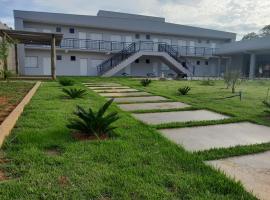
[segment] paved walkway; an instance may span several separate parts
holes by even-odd
[[[263,143],[270,142],[270,127],[258,125],[247,122],[235,123],[227,124],[185,128],[161,129],[160,132],[166,137],[176,143],[183,146],[187,150],[191,151],[208,150],[214,148],[224,148],[242,145],[258,144]],[[228,175],[241,181],[248,191],[252,191],[260,198],[266,200],[270,199],[270,151],[264,153],[252,155],[242,156],[212,161],[208,161],[207,164],[222,170]],[[88,83],[87,86],[101,95],[105,97],[118,97],[114,99],[120,108],[127,111],[148,110],[155,110],[183,108],[191,107],[190,105],[179,102],[173,102],[166,98],[159,96],[155,96],[148,93],[139,91],[119,84],[109,83],[104,83],[100,84],[94,83]],[[221,114],[206,110],[190,110],[188,111],[180,111],[145,113],[131,114],[136,118],[148,124],[157,124],[175,122],[180,122],[210,120],[218,120],[225,119],[229,117]],[[150,96],[140,96],[146,94]]]

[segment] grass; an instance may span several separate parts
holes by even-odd
[[[0,81],[0,124],[4,119],[13,109],[23,98],[32,87],[33,87],[33,83],[29,82],[15,82],[11,81],[7,82],[5,81]]]
[[[121,119],[115,123],[119,127],[115,132],[115,136],[112,140],[102,141],[75,141],[71,136],[70,130],[66,128],[69,119],[77,104],[87,107],[91,106],[96,109],[105,102],[104,98],[88,89],[86,98],[82,99],[66,100],[61,98],[62,92],[58,83],[54,82],[43,83],[23,113],[11,135],[5,143],[3,149],[3,153],[8,162],[0,163],[0,169],[6,172],[10,179],[0,183],[0,199],[112,199],[204,199],[257,199],[244,190],[240,183],[232,181],[219,172],[204,164],[201,155],[192,154],[187,152],[182,148],[172,143],[160,135],[155,129],[135,120],[129,113],[120,110],[114,104],[109,111],[118,111]],[[54,148],[60,151],[59,155],[49,155],[45,152]],[[80,81],[98,81],[98,79],[74,79]],[[81,85],[77,87],[86,88]]]
[[[243,96],[241,102],[239,97],[231,98],[225,98],[231,96],[232,96],[231,90],[224,87],[226,87],[223,81],[216,81],[211,85],[202,85],[202,81],[153,81],[147,88],[140,86],[140,81],[128,78],[111,78],[105,80],[109,82],[115,82],[151,93],[157,95],[169,98],[172,101],[180,101],[191,105],[190,109],[206,109],[226,115],[233,116],[229,119],[221,120],[178,123],[179,122],[156,125],[151,126],[158,129],[167,128],[177,128],[197,126],[204,126],[216,124],[234,123],[235,122],[247,121],[268,126],[270,126],[270,114],[264,111],[268,109],[262,102],[266,97],[268,88],[270,88],[270,81],[265,80],[249,81],[245,81],[236,87],[236,92],[242,91]],[[211,151],[211,159],[216,159],[226,157],[233,155],[241,155],[270,150],[269,145],[261,144],[255,146],[253,145],[233,149],[233,151],[222,149],[215,149]],[[179,94],[177,89],[184,86],[192,87],[190,93],[184,96]],[[201,158],[207,158],[209,152],[202,152],[201,155],[204,154]],[[97,78],[94,80],[102,82],[105,79]],[[138,111],[138,113],[148,112],[146,111]]]

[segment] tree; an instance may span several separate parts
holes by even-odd
[[[254,39],[259,37],[259,35],[258,35],[254,32],[250,32],[252,33],[249,33],[243,36],[242,40],[249,40]]]
[[[264,26],[260,31],[260,35],[263,37],[268,36],[270,36],[270,25],[268,25]]]
[[[0,42],[0,60],[4,63],[3,68],[3,70],[8,70],[8,65],[7,61],[9,54],[9,49],[12,44],[6,40],[4,39],[3,38]]]
[[[229,71],[225,73],[224,76],[224,81],[227,87],[227,90],[230,86],[231,87],[232,93],[236,93],[235,92],[236,85],[240,83],[240,72],[238,71]]]

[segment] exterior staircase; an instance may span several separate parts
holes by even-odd
[[[154,48],[154,43],[149,43],[153,45],[150,49],[148,44],[147,49],[141,49],[142,45],[141,42],[133,42],[128,46],[108,59],[103,62],[97,66],[98,74],[104,77],[109,77],[114,75],[118,72],[126,67],[137,59],[143,56],[154,56],[162,58],[167,65],[179,75],[192,76],[192,73],[188,66],[188,62],[184,58],[180,56],[178,52],[174,50],[171,46],[165,43],[159,43],[157,49]]]

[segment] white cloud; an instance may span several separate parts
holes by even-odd
[[[12,9],[33,10],[55,12],[71,13],[78,14],[95,15],[99,9],[150,15],[165,17],[167,22],[189,25],[193,25],[203,27],[235,32],[239,34],[240,36],[248,32],[256,31],[265,25],[270,24],[270,19],[269,15],[270,11],[270,0],[185,0],[112,0],[108,1],[94,0],[0,0],[0,5],[1,9],[0,20],[12,25]]]

